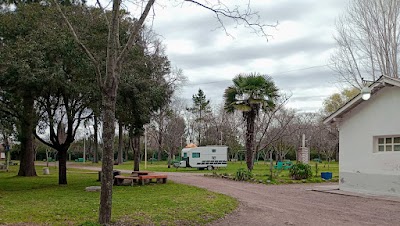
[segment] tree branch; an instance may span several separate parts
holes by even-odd
[[[110,27],[110,23],[106,13],[106,11],[102,6],[99,0],[96,0],[96,3],[99,7],[102,12],[103,12],[105,19],[107,23],[108,28]]]
[[[57,149],[57,147],[51,143],[48,142],[43,139],[38,135],[36,131],[34,131],[34,135],[39,141],[48,146],[54,149]]]
[[[117,64],[119,64],[122,60],[127,52],[127,50],[128,52],[135,41],[144,22],[149,12],[155,1],[156,0],[149,0],[141,16],[137,22],[135,23],[128,40],[123,49],[117,58]]]
[[[93,64],[94,65],[98,80],[100,87],[102,87],[102,79],[100,67],[98,62],[88,48],[82,42],[78,36],[74,28],[68,19],[65,15],[60,6],[57,0],[53,0],[53,1],[55,4],[57,9],[61,15],[68,27],[74,39],[83,50],[89,58]]]
[[[224,30],[227,35],[229,35],[220,16],[222,16],[233,19],[239,24],[239,21],[241,21],[247,26],[252,29],[256,34],[260,33],[267,39],[272,35],[268,35],[265,30],[266,27],[271,27],[275,28],[278,24],[278,22],[272,25],[270,24],[260,24],[259,21],[260,17],[257,12],[252,12],[249,3],[247,7],[247,10],[243,13],[239,11],[238,6],[233,10],[231,10],[226,6],[220,2],[217,4],[224,7],[219,8],[211,7],[194,0],[184,0],[185,2],[189,2],[211,11],[214,13],[217,19],[221,26]],[[253,21],[252,22],[253,17],[258,17]]]

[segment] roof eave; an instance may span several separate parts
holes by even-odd
[[[348,111],[352,109],[352,107],[353,107],[357,106],[353,104],[357,104],[355,103],[360,102],[362,99],[361,95],[359,93],[357,96],[352,99],[336,111],[326,118],[323,122],[325,124],[334,123],[336,118],[341,118],[342,114],[343,114]]]
[[[336,118],[340,118],[346,113],[356,107],[364,100],[362,100],[362,96],[363,95],[359,94],[349,101],[344,105],[334,112],[323,121],[324,124],[334,123]],[[399,79],[386,76],[381,76],[376,82],[372,83],[369,87],[373,90],[379,86],[385,85],[387,84],[395,86],[400,87],[400,81]],[[372,92],[371,95],[373,95],[377,92]]]

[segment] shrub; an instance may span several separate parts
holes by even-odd
[[[312,175],[311,167],[308,164],[298,163],[296,164],[295,164],[290,168],[289,173],[292,178],[296,180],[307,179],[311,177]]]
[[[252,172],[243,168],[239,168],[236,173],[235,178],[235,180],[242,181],[248,180],[252,178],[253,177]]]

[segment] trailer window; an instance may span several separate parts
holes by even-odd
[[[216,151],[216,149],[212,149],[212,152],[215,153]]]
[[[187,153],[186,152],[183,154],[183,158],[186,158],[187,157]]]
[[[200,158],[200,153],[192,153],[192,158]]]

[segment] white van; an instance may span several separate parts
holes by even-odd
[[[216,146],[204,146],[200,147],[186,148],[182,149],[181,154],[182,159],[176,167],[188,167],[211,170],[215,168],[223,167],[227,167],[227,156],[228,146],[220,146],[214,145]]]

